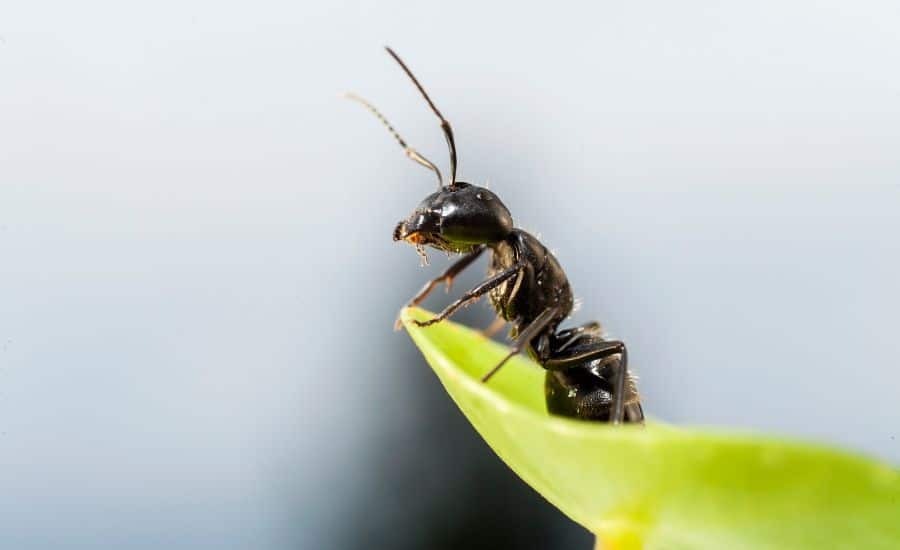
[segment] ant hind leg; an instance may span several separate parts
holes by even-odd
[[[562,352],[581,338],[591,336],[600,338],[604,335],[604,330],[601,324],[595,320],[582,325],[562,330],[555,335],[556,342],[562,342],[556,349],[557,352]]]
[[[612,423],[619,424],[625,419],[625,394],[626,382],[629,378],[627,368],[628,362],[627,349],[624,343],[620,341],[603,341],[598,343],[590,349],[564,357],[555,357],[548,360],[543,364],[546,369],[560,371],[583,365],[589,361],[604,359],[619,354],[619,359],[615,370],[612,395],[613,400],[611,418]]]

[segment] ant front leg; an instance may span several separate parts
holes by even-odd
[[[568,368],[584,364],[585,361],[600,360],[615,355],[620,355],[614,383],[613,407],[611,419],[614,424],[622,423],[624,418],[625,396],[625,383],[628,377],[627,370],[628,359],[626,345],[620,341],[605,341],[597,344],[595,348],[585,352],[561,358],[551,358],[542,365],[549,370],[564,370]]]
[[[446,283],[447,292],[449,292],[454,278],[475,261],[484,251],[486,247],[482,245],[455,262],[439,276],[427,282],[417,294],[409,301],[405,307],[413,307],[419,305],[430,293],[435,287],[441,283]],[[395,330],[399,330],[402,328],[401,317],[399,314],[394,325]]]
[[[478,299],[485,294],[496,288],[519,273],[525,265],[517,264],[490,278],[464,294],[458,299],[452,303],[436,316],[426,321],[413,320],[412,323],[420,327],[426,327],[439,322],[449,317],[461,307],[469,303]]]

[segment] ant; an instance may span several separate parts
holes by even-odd
[[[548,411],[552,414],[588,420],[612,422],[643,422],[644,417],[634,378],[628,374],[626,345],[621,341],[604,339],[601,325],[596,322],[560,330],[559,325],[572,313],[574,300],[568,279],[554,255],[534,236],[514,226],[510,212],[498,197],[488,189],[456,180],[457,154],[452,128],[407,66],[393,50],[385,48],[412,81],[439,120],[449,148],[450,175],[446,185],[440,171],[433,163],[407,144],[381,113],[370,102],[349,93],[348,98],[361,103],[385,125],[409,158],[436,173],[439,189],[425,198],[406,220],[399,222],[393,232],[393,240],[411,243],[425,262],[425,245],[452,254],[464,255],[442,274],[426,283],[406,307],[419,305],[437,285],[444,283],[449,288],[454,278],[484,253],[490,251],[489,278],[464,294],[430,320],[411,321],[422,328],[446,320],[460,308],[488,294],[500,320],[512,323],[510,334],[515,343],[508,355],[482,377],[485,383],[514,355],[525,351],[546,370],[545,394]]]

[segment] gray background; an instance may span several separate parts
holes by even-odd
[[[587,547],[589,538],[513,477],[472,433],[404,335],[390,331],[396,308],[447,261],[420,270],[413,250],[390,242],[391,227],[433,188],[433,176],[407,161],[376,120],[338,95],[349,88],[373,100],[416,147],[445,167],[443,138],[422,100],[381,49],[388,42],[404,56],[456,127],[462,179],[489,186],[503,197],[521,226],[540,234],[562,261],[584,306],[574,320],[597,318],[628,343],[650,414],[666,421],[769,431],[837,444],[900,463],[898,384],[900,240],[900,10],[895,2],[815,2],[555,4],[552,11],[489,3],[183,2],[137,6],[91,1],[7,3],[0,6],[0,545],[4,548],[322,548]],[[476,325],[490,322],[486,306],[459,317]],[[478,281],[473,272],[456,289]]]

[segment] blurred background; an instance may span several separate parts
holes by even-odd
[[[900,9],[895,2],[620,3],[558,4],[544,11],[518,3],[284,2],[159,2],[141,6],[92,1],[18,3],[0,5],[0,548],[63,548],[589,548],[592,538],[507,471],[458,412],[407,337],[390,328],[399,306],[448,263],[440,254],[423,270],[412,248],[391,242],[391,229],[434,187],[433,175],[408,161],[377,121],[339,94],[352,89],[373,101],[416,148],[446,168],[446,150],[437,123],[406,77],[380,48],[388,42],[402,54],[457,130],[461,179],[489,186],[503,198],[520,226],[537,233],[557,253],[584,305],[572,321],[598,320],[628,344],[649,415],[665,421],[771,432],[834,444],[900,463],[899,339],[900,259]],[[484,304],[459,315],[462,322],[486,327],[492,316]],[[483,262],[455,284],[457,294],[483,277]],[[451,298],[439,292],[427,304],[438,309]]]

